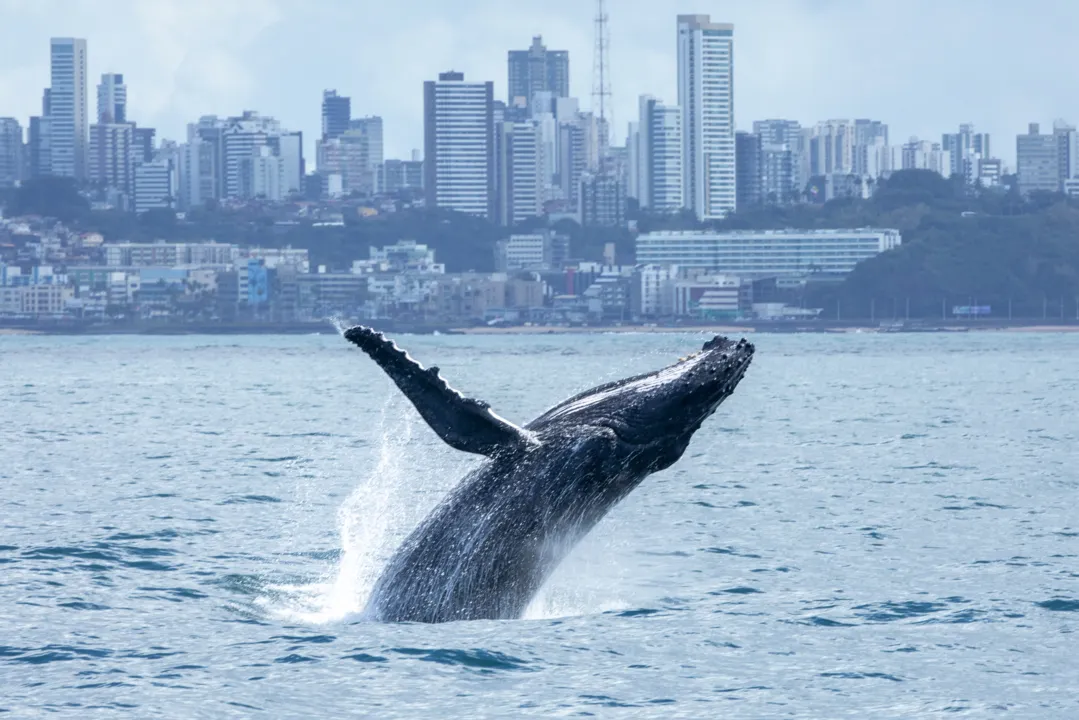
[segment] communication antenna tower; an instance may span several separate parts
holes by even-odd
[[[612,124],[613,108],[611,104],[612,96],[610,82],[609,51],[610,42],[608,20],[604,0],[596,0],[597,8],[595,19],[594,73],[592,93],[593,113],[598,113],[601,157],[608,155],[610,128]]]

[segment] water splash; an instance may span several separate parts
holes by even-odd
[[[581,616],[628,609],[633,605],[617,595],[618,589],[626,587],[625,576],[627,568],[617,561],[618,551],[614,538],[605,533],[594,530],[595,534],[587,536],[571,550],[526,608],[521,618],[527,620],[545,620]]]
[[[339,334],[343,336],[345,332],[351,326],[346,323],[344,318],[338,315],[334,315],[325,319],[332,324]]]
[[[383,406],[378,429],[381,440],[377,463],[365,480],[356,487],[338,510],[337,517],[341,551],[335,566],[319,581],[305,585],[280,585],[270,588],[278,596],[263,598],[261,602],[271,613],[284,619],[316,624],[331,622],[361,613],[382,568],[401,537],[401,530],[408,527],[409,520],[403,489],[408,487],[406,466],[401,459],[412,436],[413,414],[401,411],[392,395]]]

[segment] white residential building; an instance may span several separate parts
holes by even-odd
[[[425,189],[427,207],[448,209],[489,218],[495,214],[495,169],[493,99],[493,82],[466,82],[463,73],[452,72],[440,73],[438,81],[426,81],[424,87],[425,129]]]
[[[213,172],[213,149],[210,143],[206,141],[194,130],[194,126],[188,126],[188,142],[178,146],[178,176],[179,180],[178,195],[178,206],[185,210],[203,205],[208,199],[215,198],[215,180]]]
[[[632,310],[635,315],[647,317],[658,317],[672,315],[674,310],[674,286],[679,274],[678,266],[668,265],[649,264],[636,267],[634,273],[634,286],[631,293]]]
[[[735,141],[733,63],[733,24],[712,23],[708,15],[679,15],[677,22],[678,48],[678,103],[682,110],[683,162],[684,172],[683,191],[686,205],[702,220],[721,218],[736,208]]]
[[[549,178],[546,173],[546,150],[540,125],[535,122],[507,122],[502,125],[499,165],[500,185],[498,195],[501,204],[499,216],[503,225],[514,225],[543,214]]]
[[[898,148],[900,156],[897,163],[893,153],[892,164],[893,168],[931,170],[940,174],[945,177],[950,177],[951,163],[950,153],[942,148],[941,144],[912,138],[909,142]]]
[[[378,185],[379,169],[383,161],[382,121],[378,116],[351,121],[349,128],[337,136],[321,141],[318,145],[317,165],[319,173],[325,177],[336,175],[341,178],[343,193],[357,192],[367,196],[382,189]]]
[[[87,71],[87,47],[85,39],[67,38],[52,38],[50,58],[51,70],[51,85],[49,95],[50,138],[51,144],[51,171],[53,175],[85,179],[87,170],[88,124]]]
[[[254,172],[259,163],[254,160],[262,156],[261,147],[268,146],[274,156],[281,159],[282,168],[280,197],[285,198],[291,193],[301,191],[303,164],[301,135],[283,129],[275,118],[261,116],[255,111],[246,111],[239,117],[230,118],[221,132],[224,178],[225,197],[240,199],[250,199],[256,196]]]
[[[990,137],[988,133],[976,133],[972,123],[959,124],[958,133],[946,133],[942,135],[942,149],[950,152],[950,162],[949,175],[959,174],[964,176],[967,182],[972,184],[979,179],[978,169],[982,160],[991,160],[990,145]]]
[[[163,155],[150,162],[139,165],[135,169],[134,174],[135,212],[141,214],[151,209],[174,207],[176,198],[176,170],[174,161],[171,156]]]
[[[809,172],[811,176],[825,176],[835,174],[850,174],[854,172],[854,125],[847,119],[834,119],[818,123],[811,131],[808,150],[809,158]]]
[[[682,114],[681,108],[663,105],[653,97],[645,95],[639,99],[639,119],[636,125],[636,147],[630,149],[630,187],[636,191],[640,207],[659,213],[676,213],[686,206],[683,191],[684,176],[683,157]]]
[[[285,175],[285,159],[275,154],[270,146],[262,146],[256,150],[250,160],[251,186],[252,196],[274,202],[278,202],[287,197]]]
[[[214,265],[223,266],[232,263],[239,257],[248,257],[247,253],[261,250],[257,248],[240,251],[235,245],[212,242],[202,243],[135,243],[125,242],[123,243],[105,243],[102,247],[105,253],[106,265],[110,267],[173,267],[189,265]]]
[[[892,229],[851,229],[847,230],[798,230],[711,232],[688,231],[684,232],[654,232],[641,235],[636,239],[636,260],[643,264],[676,265],[685,269],[695,268],[711,272],[748,277],[801,276],[812,274],[839,276],[850,273],[859,262],[901,245],[900,231]]]

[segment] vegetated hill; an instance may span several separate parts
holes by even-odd
[[[1025,200],[1013,190],[970,188],[958,179],[947,180],[930,170],[900,170],[883,182],[871,199],[837,199],[821,205],[769,207],[734,214],[717,226],[743,229],[888,227],[901,230],[903,239],[901,247],[862,262],[846,280],[837,284],[811,284],[803,295],[789,299],[823,309],[823,317],[904,317],[908,312],[913,317],[940,317],[943,305],[950,316],[952,305],[990,305],[994,316],[1007,316],[1009,305],[1015,317],[1058,317],[1063,303],[1066,317],[1075,317],[1079,287],[1079,205],[1061,195],[1042,193]]]
[[[718,229],[744,229],[890,227],[902,231],[903,246],[861,263],[845,281],[835,284],[811,283],[804,292],[787,300],[824,309],[824,317],[889,317],[909,313],[915,317],[940,317],[942,305],[992,305],[994,315],[1005,315],[1010,304],[1015,317],[1058,316],[1062,304],[1073,317],[1079,290],[1079,204],[1061,195],[1042,193],[1025,200],[1013,190],[969,188],[958,178],[948,180],[929,170],[903,170],[882,181],[871,199],[837,199],[826,203],[762,207],[743,210],[712,226]],[[199,240],[307,248],[314,264],[344,270],[356,259],[368,258],[370,246],[386,246],[406,238],[430,245],[450,272],[493,270],[495,242],[508,235],[544,225],[543,217],[512,230],[482,219],[450,211],[410,209],[362,219],[353,208],[343,208],[344,226],[314,226],[309,223],[275,225],[275,219],[288,219],[281,207],[253,205],[237,211],[212,207],[190,211],[182,223],[171,210],[152,211],[137,217],[128,213],[92,211],[68,179],[42,178],[30,181],[8,196],[6,215],[37,214],[58,217],[80,230],[101,232],[109,241]],[[607,242],[615,245],[617,263],[633,261],[633,235],[622,228],[583,228],[571,221],[560,221],[554,228],[571,236],[570,255],[575,259],[600,261]],[[694,229],[702,227],[689,213],[658,217],[630,208],[641,232],[659,229]]]

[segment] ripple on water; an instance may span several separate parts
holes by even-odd
[[[849,679],[880,679],[895,682],[902,682],[904,681],[900,678],[890,674],[877,672],[827,672],[819,674],[819,677]]]
[[[1036,603],[1035,604],[1044,609],[1057,612],[1079,612],[1079,600],[1063,598],[1057,598]]]
[[[454,665],[483,670],[513,670],[532,671],[537,669],[525,660],[496,651],[481,649],[464,650],[460,649],[429,649],[398,647],[388,649],[392,652],[426,662],[448,665]]]
[[[277,497],[266,495],[244,495],[231,497],[217,504],[228,505],[248,503],[279,503],[283,501]]]
[[[346,655],[342,658],[364,663],[382,663],[389,662],[387,658],[383,656],[370,654],[362,652],[355,653]]]
[[[6,646],[0,646],[0,657],[8,658],[12,661],[30,664],[44,664],[90,658],[103,658],[111,656],[113,651],[106,649],[92,648],[54,644],[50,644],[39,648],[21,648]]]

